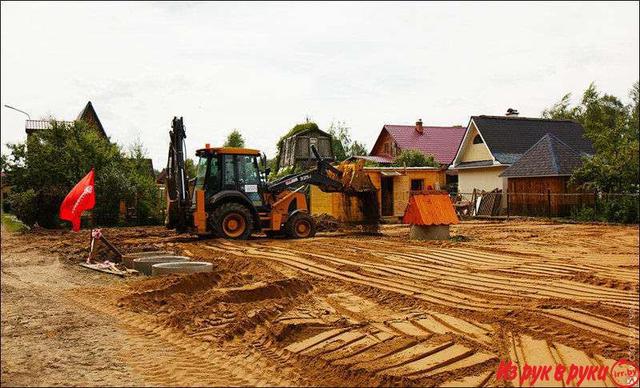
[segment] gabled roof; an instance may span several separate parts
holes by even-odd
[[[303,135],[305,135],[311,132],[318,132],[321,134],[327,136],[325,137],[330,137],[332,136],[328,133],[318,128],[310,128],[296,133],[292,135],[287,137],[287,139],[300,136]]]
[[[581,166],[582,162],[581,153],[563,142],[552,134],[547,133],[541,139],[522,155],[523,156],[499,175],[503,177],[529,177],[552,176],[569,176],[577,168]]]
[[[106,133],[90,100],[79,114],[76,120],[82,120],[91,125],[94,125],[105,138],[107,137]],[[25,120],[25,130],[28,135],[38,130],[51,128],[51,120]],[[73,121],[56,120],[57,123],[68,124],[73,124]]]
[[[490,151],[495,159],[502,164],[512,164],[533,145],[547,133],[551,134],[580,153],[592,155],[594,151],[590,141],[584,137],[584,129],[579,123],[569,120],[559,120],[506,116],[486,116],[482,115],[471,117]]]
[[[90,100],[78,116],[76,120],[82,120],[88,123],[93,125],[101,132],[104,137],[107,137],[106,133],[96,112]]]
[[[375,148],[383,132],[387,131],[401,150],[417,150],[427,154],[433,155],[436,161],[441,164],[447,165],[452,163],[455,157],[459,146],[464,136],[466,129],[460,126],[447,127],[423,126],[423,134],[417,133],[415,125],[393,125],[385,124],[372,150]]]

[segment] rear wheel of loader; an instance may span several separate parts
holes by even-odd
[[[316,227],[314,219],[306,213],[297,213],[290,217],[287,221],[285,225],[285,230],[288,237],[293,238],[310,238],[315,236],[316,231]]]
[[[213,226],[215,231],[219,237],[230,239],[248,239],[251,233],[253,224],[252,220],[252,216],[249,210],[243,205],[236,203],[225,203],[215,210],[213,218]]]

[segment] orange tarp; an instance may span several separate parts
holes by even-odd
[[[447,193],[442,193],[438,192],[436,193],[420,194],[412,195],[409,200],[403,219],[403,223],[417,225],[447,225],[456,224],[459,222],[452,203]]]

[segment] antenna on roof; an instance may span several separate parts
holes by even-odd
[[[506,113],[505,116],[518,116],[519,114],[518,109],[508,108]]]

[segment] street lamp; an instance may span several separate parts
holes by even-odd
[[[24,114],[27,116],[28,120],[31,120],[30,115],[26,112],[22,110],[16,108],[5,104],[4,107],[14,110],[15,110]]]

